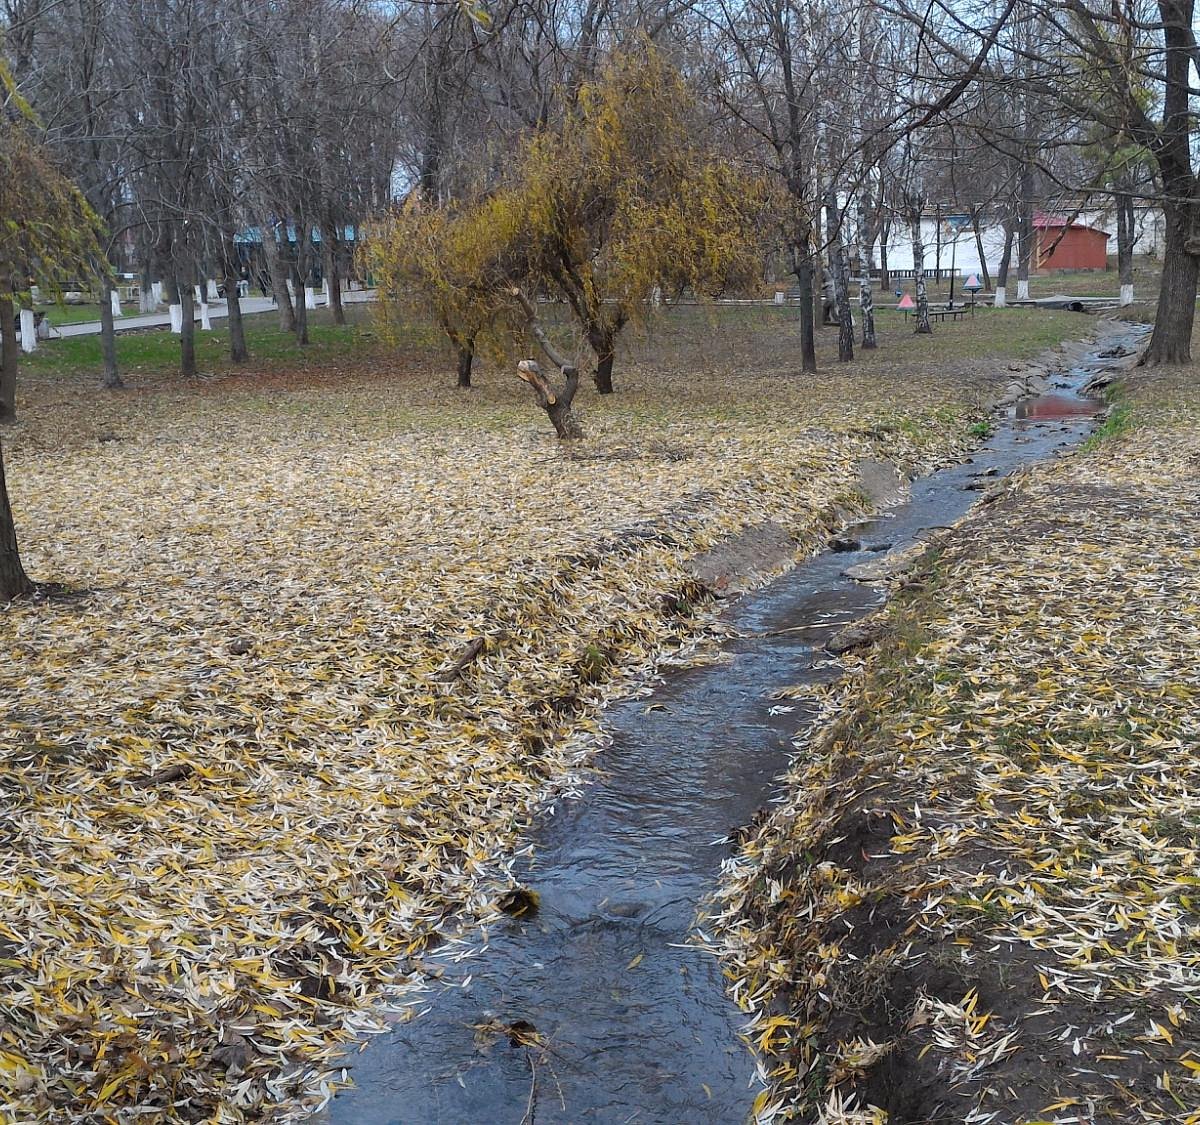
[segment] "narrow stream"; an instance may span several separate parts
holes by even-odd
[[[744,1019],[725,995],[720,964],[689,944],[698,909],[733,846],[726,839],[771,797],[798,732],[813,718],[803,706],[780,706],[770,695],[781,688],[836,679],[841,671],[821,648],[830,633],[881,604],[881,592],[843,576],[844,570],[957,521],[995,478],[1073,446],[1089,431],[1098,404],[1075,393],[1092,375],[1114,362],[1097,354],[1119,344],[1132,351],[1142,330],[1126,325],[1106,332],[1078,366],[1051,379],[1053,393],[1020,402],[970,460],[913,483],[909,501],[850,531],[862,550],[818,555],[733,605],[726,615],[740,637],[726,645],[729,662],[668,672],[651,696],[616,704],[605,717],[613,744],[597,759],[597,774],[578,799],[561,801],[535,825],[517,877],[542,897],[533,917],[505,920],[491,929],[487,949],[465,959],[431,956],[446,972],[424,1015],[373,1041],[350,1061],[356,1087],[337,1097],[317,1120],[342,1125],[527,1125],[555,1122],[652,1123],[743,1123],[756,1093],[754,1059],[738,1037]],[[531,1047],[478,1029],[489,1022],[535,1030],[546,1045]]]

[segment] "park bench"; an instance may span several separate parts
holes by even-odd
[[[973,318],[975,314],[975,306],[973,302],[963,306],[952,308],[930,308],[928,315],[930,320],[943,320],[949,319],[956,321],[969,315]],[[910,314],[915,315],[916,309],[907,309],[903,311],[906,321]]]

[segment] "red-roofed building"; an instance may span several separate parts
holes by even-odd
[[[1037,213],[1034,219],[1037,270],[1105,270],[1107,266],[1107,243],[1110,236],[1104,231],[1077,221],[1070,221],[1065,217]]]

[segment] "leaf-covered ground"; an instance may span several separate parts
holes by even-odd
[[[809,550],[842,507],[855,509],[853,460],[869,454],[920,472],[962,447],[1005,362],[962,357],[1033,350],[1084,327],[1072,314],[1003,314],[927,341],[906,336],[866,362],[805,379],[796,374],[792,327],[776,315],[730,313],[717,322],[682,317],[626,359],[620,395],[583,402],[589,441],[567,458],[512,376],[492,373],[466,396],[423,357],[385,356],[186,383],[134,372],[133,390],[108,396],[69,374],[26,389],[18,427],[4,435],[9,480],[29,573],[73,587],[78,596],[0,609],[0,798],[4,803],[0,889],[0,1112],[22,1122],[245,1121],[277,1103],[328,1086],[340,1045],[454,911],[485,912],[524,813],[581,759],[600,701],[704,626],[684,596],[687,559],[740,529],[770,518]],[[480,637],[484,649],[452,679],[446,671]]]
[[[1200,673],[1200,399],[1194,370],[1138,376],[1098,440],[1070,459],[1019,475],[996,501],[977,511],[927,564],[920,589],[904,592],[886,613],[887,635],[830,705],[829,722],[799,755],[786,803],[735,864],[724,902],[738,995],[754,1014],[753,1031],[772,1076],[760,1117],[841,1123],[997,1123],[1200,1122]]]

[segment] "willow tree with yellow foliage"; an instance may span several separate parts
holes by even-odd
[[[578,371],[538,322],[538,298],[561,298],[595,362],[594,380],[599,393],[611,393],[616,340],[628,323],[646,323],[685,292],[703,299],[751,285],[758,280],[764,259],[764,214],[773,205],[763,181],[740,170],[708,143],[698,101],[678,71],[655,48],[643,46],[612,58],[592,82],[584,84],[561,120],[530,136],[512,160],[506,180],[475,199],[436,209],[417,199],[377,230],[367,253],[387,307],[398,310],[421,304],[445,332],[457,352],[460,385],[466,385],[478,341],[486,336],[498,352],[511,352],[532,337],[567,378],[567,386],[555,392],[531,360],[518,368],[563,437],[580,436],[577,422],[562,425],[578,384]]]
[[[395,340],[413,316],[431,318],[447,337],[456,357],[458,387],[470,388],[475,356],[485,348],[502,355],[508,340],[518,331],[504,279],[519,271],[513,263],[504,261],[505,239],[481,235],[480,227],[487,219],[479,208],[450,207],[426,208],[415,196],[398,212],[369,231],[363,254],[365,268],[375,277],[379,292],[378,310],[385,332]]]
[[[668,301],[689,291],[703,298],[748,285],[760,276],[763,261],[762,220],[768,201],[763,181],[742,172],[709,145],[698,102],[678,71],[655,48],[645,46],[613,58],[594,80],[581,88],[575,103],[557,126],[535,136],[526,149],[516,190],[508,194],[508,204],[520,211],[513,225],[523,230],[529,251],[530,284],[558,291],[566,300],[595,358],[594,380],[599,393],[611,393],[615,343],[623,327],[653,314],[659,295]]]
[[[100,254],[96,234],[98,223],[79,190],[54,166],[37,137],[37,123],[29,107],[16,92],[11,75],[0,60],[0,348],[0,422],[14,419],[17,367],[16,296],[32,283],[56,294],[63,279],[93,271]],[[21,564],[4,472],[3,451],[0,447],[0,604],[29,591],[33,587]]]

